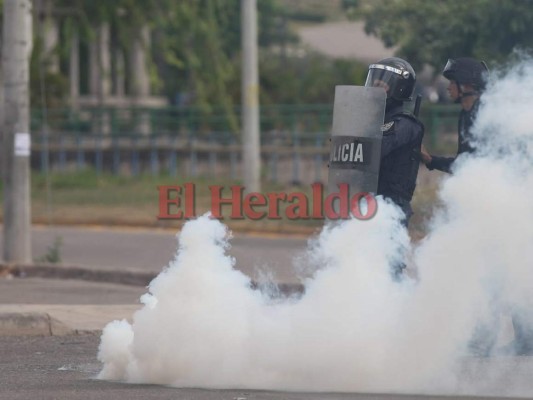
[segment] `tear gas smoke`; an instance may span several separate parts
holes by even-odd
[[[491,337],[501,345],[512,338],[497,337],[500,316],[518,314],[527,319],[533,298],[533,147],[533,128],[530,120],[533,98],[522,95],[533,93],[533,66],[525,61],[489,86],[478,115],[475,132],[479,149],[478,156],[460,156],[453,175],[442,181],[440,196],[445,206],[434,216],[428,236],[414,248],[400,222],[400,211],[381,199],[376,217],[368,221],[351,220],[324,229],[308,250],[307,261],[318,268],[305,282],[306,292],[302,297],[279,301],[250,288],[250,279],[233,268],[234,260],[226,255],[228,232],[223,224],[206,216],[186,224],[181,232],[176,259],[149,285],[149,293],[140,298],[145,306],[134,315],[132,326],[127,321],[114,321],[104,329],[98,356],[104,365],[99,377],[137,383],[153,383],[187,387],[238,388],[320,391],[498,394],[526,395],[533,392],[533,386],[523,372],[533,371],[532,363],[515,363],[513,357],[491,357],[482,366],[469,356],[472,342],[481,343]],[[406,257],[419,278],[392,282],[389,268]]]

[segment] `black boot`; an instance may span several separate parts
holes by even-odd
[[[515,338],[514,345],[515,354],[519,356],[533,356],[533,322],[525,313],[519,312],[515,312],[512,317],[512,321],[515,334]]]

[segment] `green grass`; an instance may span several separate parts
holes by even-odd
[[[158,176],[144,175],[136,177],[105,174],[97,175],[93,169],[79,172],[59,173],[50,174],[49,178],[39,173],[33,173],[31,180],[32,223],[57,224],[78,224],[121,225],[179,229],[185,220],[161,220],[157,218],[159,211],[159,195],[158,186],[175,185],[182,185],[187,182],[194,182],[196,189],[196,215],[201,215],[211,209],[210,185],[221,185],[227,188],[223,193],[224,198],[230,195],[229,186],[241,183],[227,179],[211,179],[205,178],[185,179],[162,175]],[[232,220],[228,218],[230,212],[229,205],[223,208],[224,221],[231,229],[243,231],[308,233],[315,232],[323,226],[324,220],[290,220],[285,217],[283,208],[288,205],[281,202],[280,220],[251,220],[246,218],[242,220]],[[436,185],[432,183],[417,187],[413,201],[415,215],[411,221],[410,230],[414,239],[425,236],[425,226],[433,211],[432,205],[435,201]],[[295,186],[286,186],[278,184],[264,183],[261,192],[303,192],[311,199],[311,185]],[[170,209],[173,214],[177,209]]]
[[[158,176],[144,175],[136,177],[105,174],[97,175],[93,169],[79,172],[59,173],[54,172],[47,177],[39,173],[33,173],[31,179],[32,223],[122,225],[156,227],[180,228],[185,220],[159,220],[159,193],[158,186],[181,185],[187,182],[194,182],[196,189],[196,215],[201,215],[211,209],[210,185],[221,185],[226,188],[223,193],[224,198],[230,195],[229,187],[241,183],[227,179],[211,179],[205,178],[185,179],[162,175]],[[226,217],[223,221],[233,229],[272,232],[307,232],[319,228],[324,222],[319,220],[300,220],[292,221],[285,218],[278,220],[263,219],[258,221],[245,220],[231,220]],[[264,184],[261,192],[297,191],[311,193],[311,186],[295,187],[286,187],[274,184]],[[229,207],[223,207],[223,216],[230,215]]]
[[[60,205],[76,204],[81,205],[120,206],[128,205],[133,206],[141,206],[153,201],[157,194],[157,185],[172,183],[171,178],[162,177],[155,179],[149,176],[133,177],[119,177],[105,174],[99,176],[90,170],[85,172],[56,174],[51,175],[49,183],[50,191],[50,199],[53,204]],[[46,179],[43,175],[35,174],[32,178],[32,200],[38,203],[46,199],[48,193]]]

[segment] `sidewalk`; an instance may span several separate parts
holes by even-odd
[[[87,281],[32,278],[0,278],[0,336],[25,335],[39,335],[43,336],[93,333],[98,335],[106,324],[116,319],[124,319],[131,320],[133,313],[142,306],[137,299],[147,290],[143,287],[129,286],[117,284],[88,282]]]
[[[139,301],[140,296],[147,291],[146,287],[103,282],[95,282],[68,279],[24,278],[2,277],[0,281],[0,336],[41,335],[41,336],[79,334],[99,334],[106,324],[114,320],[126,319],[131,322],[134,312],[142,307]],[[303,291],[303,286],[299,285],[279,283],[278,286],[282,294],[288,295]]]

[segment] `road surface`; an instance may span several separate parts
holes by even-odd
[[[116,270],[128,270],[150,272],[159,272],[172,260],[176,252],[178,243],[174,232],[166,230],[132,229],[114,229],[94,227],[49,227],[39,226],[32,229],[32,250],[34,259],[44,256],[57,238],[61,238],[60,254],[62,264],[73,265],[90,268]],[[237,235],[230,241],[231,247],[229,254],[236,258],[236,268],[255,279],[259,277],[262,271],[270,271],[276,281],[287,283],[299,282],[297,275],[292,267],[293,258],[303,253],[308,239],[295,237],[265,237],[245,235]],[[0,239],[0,251],[4,242]]]
[[[95,399],[118,400],[172,399],[179,400],[291,400],[380,400],[423,399],[433,400],[443,399],[466,399],[472,397],[461,397],[377,394],[323,393],[312,393],[242,390],[212,390],[196,388],[175,388],[153,385],[135,385],[116,382],[103,381],[95,379],[101,367],[96,357],[99,338],[95,335],[82,335],[61,337],[0,337],[0,398],[4,400],[50,399],[61,400]],[[490,397],[496,399],[501,397]]]

